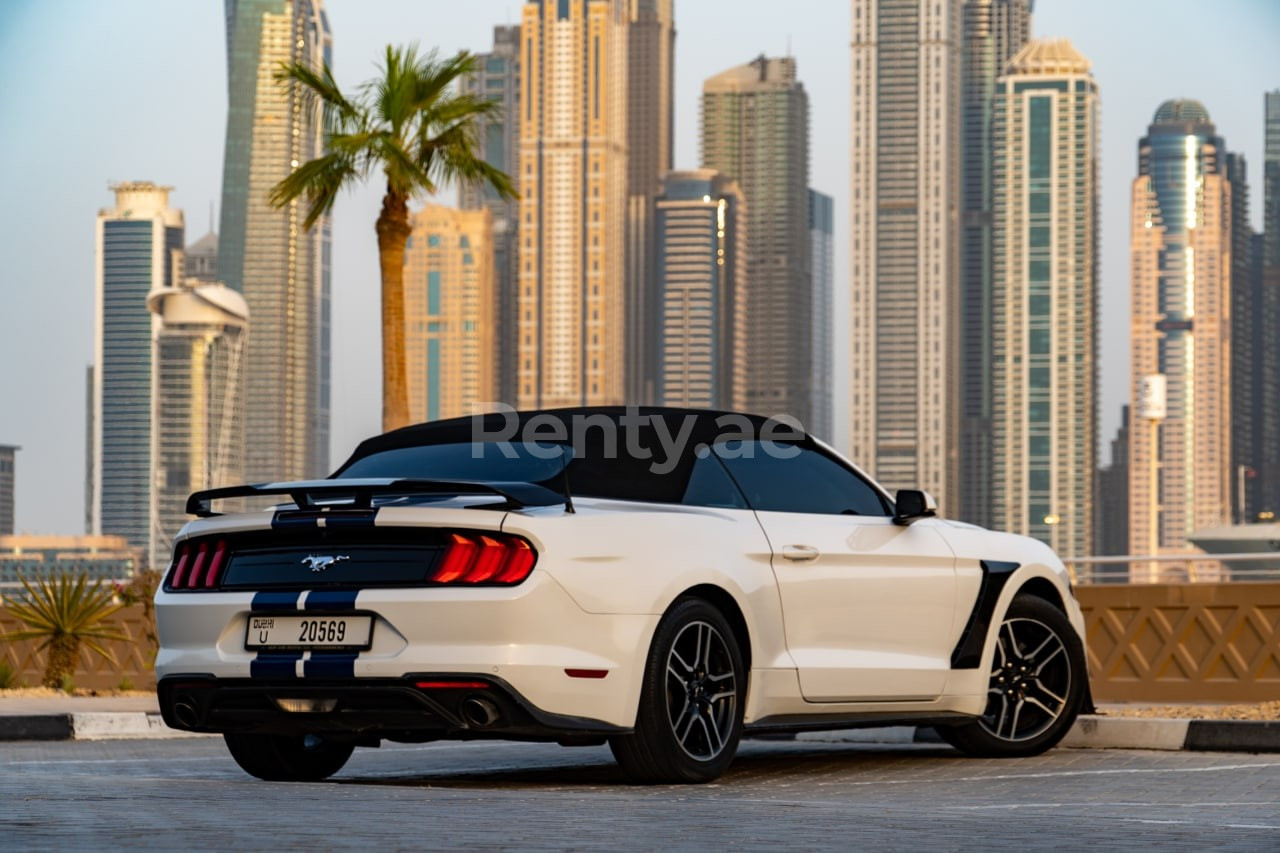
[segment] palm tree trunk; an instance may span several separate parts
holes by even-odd
[[[383,380],[383,430],[388,431],[407,425],[409,420],[405,343],[404,264],[406,244],[411,231],[408,219],[407,197],[388,188],[376,226],[378,238],[381,280]]]
[[[61,687],[64,679],[73,675],[76,669],[79,652],[80,641],[78,637],[65,634],[57,634],[50,642],[47,662],[41,686],[57,689]]]

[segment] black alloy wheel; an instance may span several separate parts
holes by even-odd
[[[941,738],[967,754],[992,757],[1013,757],[1037,755],[1053,747],[1065,736],[1078,715],[1084,698],[1087,675],[1082,644],[1066,616],[1057,607],[1039,597],[1020,595],[1014,599],[998,631],[988,687],[988,702],[982,715],[974,721],[955,726],[937,728]]]
[[[741,736],[746,677],[737,638],[721,613],[707,601],[689,598],[678,601],[660,622],[650,651],[634,734],[611,738],[611,749],[629,779],[647,783],[694,783],[711,781],[721,775],[733,760]]]

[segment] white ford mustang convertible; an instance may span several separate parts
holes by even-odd
[[[929,495],[906,489],[892,497],[828,447],[786,423],[754,416],[692,410],[600,408],[493,414],[410,427],[366,440],[330,479],[224,488],[195,493],[157,599],[159,698],[166,723],[179,730],[222,733],[233,757],[248,773],[269,780],[320,780],[340,770],[357,746],[476,737],[609,745],[629,779],[651,782],[704,782],[724,773],[744,735],[898,724],[929,726],[966,754],[1032,756],[1057,744],[1089,701],[1080,614],[1061,561],[1041,542],[937,518]]]

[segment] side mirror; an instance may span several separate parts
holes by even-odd
[[[936,517],[937,506],[935,500],[924,490],[904,489],[897,492],[895,501],[896,509],[893,519],[895,524],[906,526],[922,518]]]

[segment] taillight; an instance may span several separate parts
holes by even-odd
[[[515,585],[526,579],[530,573],[536,560],[536,555],[529,543],[522,538],[495,533],[485,534],[465,534],[453,532],[448,535],[445,550],[430,580],[444,584],[484,584]]]
[[[229,554],[229,548],[225,539],[213,541],[207,539],[196,542],[187,541],[178,546],[166,587],[171,590],[216,589]]]

